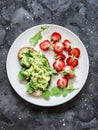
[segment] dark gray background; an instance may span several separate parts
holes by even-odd
[[[0,130],[98,130],[98,63],[98,6],[98,0],[0,0]],[[15,93],[10,84],[7,77],[6,70],[6,60],[9,49],[16,37],[25,30],[31,27],[43,23],[51,23],[61,25],[73,31],[77,35],[78,35],[83,42],[88,52],[90,64],[90,69],[88,79],[82,90],[74,99],[67,103],[60,106],[50,108],[38,107],[28,103],[22,99]],[[13,64],[12,62],[12,67],[14,67]]]

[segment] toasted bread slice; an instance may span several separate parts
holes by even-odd
[[[28,50],[35,51],[33,48],[29,47],[24,47],[20,49],[18,53],[18,59],[20,59],[21,55],[23,52],[27,52]],[[32,93],[33,96],[36,97],[40,97],[42,95],[42,91],[41,90],[37,90],[37,91]],[[44,56],[47,60],[48,64],[49,64],[48,59]],[[51,80],[52,79],[50,79],[49,84]],[[50,66],[51,65],[49,65],[49,66]]]

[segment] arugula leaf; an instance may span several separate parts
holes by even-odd
[[[38,41],[42,39],[42,34],[41,33],[48,28],[50,27],[46,25],[44,26],[42,26],[39,32],[35,34],[35,35],[31,37],[29,41],[32,46],[36,46],[38,42]]]
[[[75,90],[74,86],[72,81],[70,81],[68,85],[68,88],[65,88],[62,94],[64,98],[66,96],[70,93]]]
[[[35,45],[39,42],[38,41],[42,39],[42,37],[41,32],[36,33],[33,37],[30,38],[30,44],[33,46],[37,46]]]
[[[58,73],[55,69],[51,68],[50,67],[51,74],[58,75]]]
[[[63,97],[67,96],[67,95],[73,91],[74,89],[67,88],[69,89],[64,89],[62,93]]]
[[[49,26],[45,25],[43,26],[41,26],[41,31],[43,31],[49,28]]]
[[[63,88],[58,88],[58,86],[51,87],[53,88],[49,91],[48,89],[45,93],[44,91],[42,95],[45,99],[49,99],[51,95],[52,96],[58,97],[62,95],[64,98],[66,96],[73,91],[77,89],[74,88],[73,82],[71,81],[70,80],[68,87],[68,88],[61,87]]]
[[[47,100],[51,97],[49,96],[53,96],[58,97],[62,95],[64,97],[68,96],[67,95],[77,89],[75,88],[74,87],[73,81],[70,81],[67,88],[66,89],[63,85],[62,88],[60,88],[57,86],[52,87],[51,90],[47,90],[42,93],[43,98],[47,99]]]
[[[22,70],[18,73],[18,76],[19,80],[24,80],[25,78],[24,73],[23,75],[24,69],[20,69]]]
[[[71,88],[74,88],[73,81],[70,81],[68,85],[70,89]]]
[[[50,91],[46,91],[42,93],[42,96],[46,99],[48,100],[50,97]]]
[[[62,71],[61,73],[62,75],[66,75],[73,74],[75,72],[71,70],[69,71]]]
[[[62,94],[62,90],[57,87],[59,86],[55,86],[51,89],[50,94],[51,92],[51,96],[56,96],[57,97],[61,95]]]

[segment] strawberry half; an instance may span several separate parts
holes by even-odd
[[[45,40],[39,44],[40,48],[44,51],[48,50],[50,45],[50,41],[49,40]]]
[[[68,63],[66,64],[73,66],[74,67],[78,66],[78,60],[74,58],[70,57],[68,58],[67,58],[66,62]]]
[[[68,79],[67,79],[63,77],[64,78],[58,79],[57,84],[57,86],[60,88],[69,86],[68,85]]]
[[[62,60],[58,60],[54,62],[53,65],[54,69],[59,72],[60,71],[62,70],[65,65],[65,62]]]
[[[65,65],[63,68],[63,71],[70,72],[68,71],[73,71],[74,70],[73,66],[69,65]]]
[[[71,42],[68,40],[64,40],[63,44],[66,51],[69,51],[71,48]]]
[[[57,41],[54,45],[54,51],[57,53],[61,53],[64,49],[64,45],[62,43],[58,42]]]
[[[75,76],[74,72],[73,74],[69,74],[64,76],[64,78],[71,79],[75,77]]]
[[[69,55],[73,55],[75,57],[79,58],[80,56],[80,49],[78,48],[75,48],[71,49],[68,53]]]
[[[65,78],[69,79],[74,78],[75,74],[74,75],[74,70],[73,66],[69,65],[65,65],[62,72],[64,76],[64,78]]]
[[[55,33],[52,33],[51,37],[51,41],[53,41],[53,43],[58,41],[61,40],[62,37],[61,36],[58,32],[53,32]]]
[[[55,57],[55,59],[63,60],[67,57],[62,53],[58,53]]]

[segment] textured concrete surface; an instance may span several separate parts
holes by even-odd
[[[98,130],[98,64],[97,66],[98,60],[98,0],[0,0],[0,130]],[[8,51],[13,42],[18,35],[25,30],[32,26],[43,23],[52,23],[56,24],[61,25],[71,30],[78,35],[83,42],[88,52],[90,63],[90,70],[88,79],[83,89],[74,99],[67,103],[60,106],[50,108],[38,107],[28,103],[23,100],[15,93],[10,84],[7,77],[6,70],[6,59]]]

